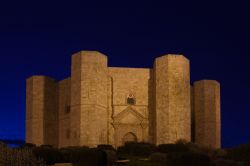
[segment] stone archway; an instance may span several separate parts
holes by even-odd
[[[127,142],[137,142],[137,138],[135,134],[131,132],[129,132],[125,134],[122,139],[123,144],[125,144]]]

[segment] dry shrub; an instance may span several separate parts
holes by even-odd
[[[34,156],[31,149],[27,148],[19,149],[8,148],[4,143],[0,143],[0,165],[13,166],[45,166],[44,162],[41,160],[37,160]]]

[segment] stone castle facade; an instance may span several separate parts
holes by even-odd
[[[108,58],[104,55],[95,51],[82,51],[72,55],[71,73],[70,77],[60,81],[44,76],[32,76],[26,80],[26,142],[33,143],[38,145],[45,144],[53,145],[57,147],[74,146],[80,146],[84,145],[93,147],[99,144],[110,144],[117,147],[128,141],[142,141],[156,144],[173,143],[180,139],[184,139],[188,141],[192,141],[198,144],[215,148],[219,148],[221,140],[220,121],[220,85],[217,81],[211,80],[203,80],[195,82],[191,86],[190,78],[189,60],[181,55],[165,55],[155,59],[153,68],[139,68],[107,67]]]

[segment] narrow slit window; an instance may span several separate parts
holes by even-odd
[[[69,114],[71,109],[70,106],[66,106],[65,111],[66,115],[68,112]]]

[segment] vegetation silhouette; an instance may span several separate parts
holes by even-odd
[[[132,166],[136,165],[145,166],[215,166],[250,166],[250,144],[241,145],[233,148],[223,149],[212,149],[208,147],[202,147],[193,143],[182,141],[178,141],[174,144],[162,144],[157,146],[153,144],[142,142],[127,142],[122,146],[116,149],[110,145],[99,145],[95,148],[90,148],[85,146],[77,147],[73,147],[55,148],[50,145],[45,145],[37,146],[33,144],[26,143],[17,148],[11,148],[1,141],[0,145],[0,165],[38,166],[52,165],[58,163],[70,163],[74,166],[116,166],[122,163],[118,161],[126,161],[126,165]]]

